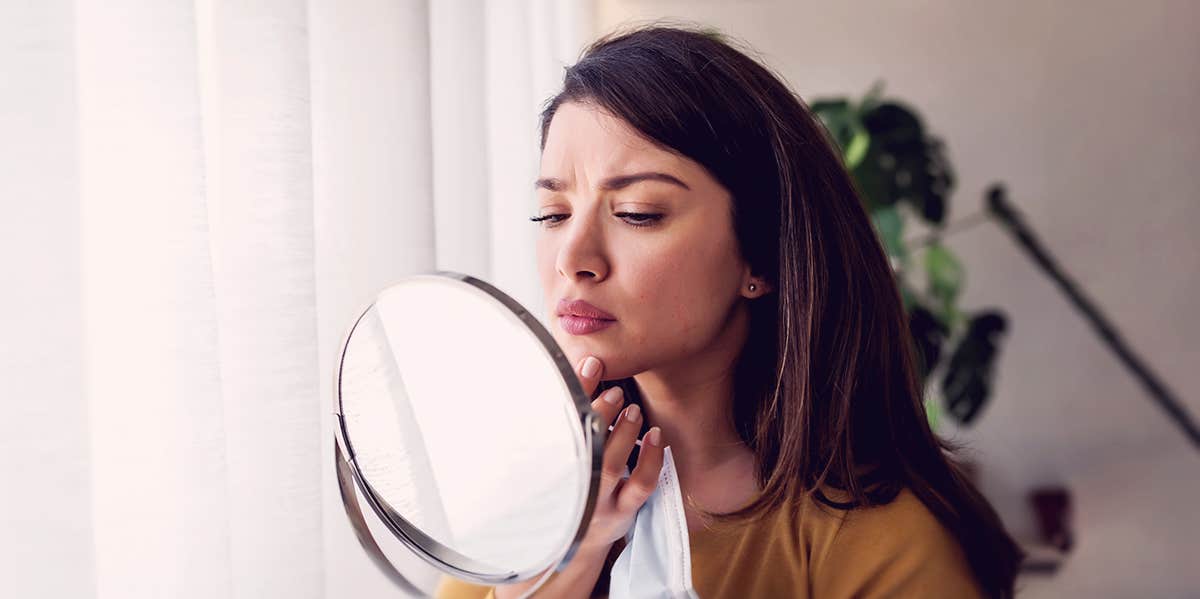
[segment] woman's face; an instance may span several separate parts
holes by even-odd
[[[712,355],[736,356],[745,337],[731,332],[745,327],[745,310],[738,298],[762,295],[761,282],[753,278],[741,257],[733,228],[730,195],[700,164],[654,145],[610,113],[593,105],[569,102],[559,107],[549,127],[541,161],[537,194],[538,216],[543,217],[537,243],[538,268],[552,333],[573,364],[591,354],[605,363],[604,379],[619,379],[650,370],[708,364]],[[582,300],[611,316],[612,323],[559,314],[565,303]],[[751,282],[759,283],[757,294],[746,291]]]

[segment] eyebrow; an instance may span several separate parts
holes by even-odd
[[[602,190],[614,191],[622,189],[639,182],[650,181],[658,181],[678,186],[687,190],[691,190],[688,185],[674,176],[659,172],[641,172],[631,174],[614,176],[601,181],[600,186]],[[563,180],[555,178],[539,178],[535,183],[535,187],[557,192],[562,191],[566,188],[566,184]]]

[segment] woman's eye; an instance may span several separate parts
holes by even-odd
[[[530,222],[541,223],[546,222],[542,225],[546,227],[551,227],[565,219],[569,215],[563,214],[549,214],[530,218]]]
[[[642,227],[651,226],[655,223],[663,218],[663,214],[624,212],[618,212],[613,215],[623,219],[631,225]]]
[[[652,226],[657,222],[663,218],[664,214],[625,212],[618,212],[613,215],[620,218],[632,226],[639,227],[645,227]],[[548,214],[536,217],[531,217],[530,221],[537,223],[543,223],[542,227],[554,227],[570,216],[569,214]]]

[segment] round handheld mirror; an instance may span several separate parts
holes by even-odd
[[[422,592],[380,549],[359,505],[369,505],[373,518],[415,555],[446,574],[473,583],[493,585],[529,580],[569,560],[585,530],[595,503],[604,436],[569,362],[546,329],[517,302],[484,281],[456,273],[440,272],[409,277],[383,290],[356,319],[342,345],[335,378],[336,466],[344,506],[361,544],[390,578],[412,593]]]

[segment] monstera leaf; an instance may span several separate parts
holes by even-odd
[[[910,327],[917,349],[917,355],[920,360],[919,364],[922,380],[928,376],[941,357],[941,349],[949,333],[949,329],[930,311],[924,307],[917,305],[909,313]]]
[[[915,112],[900,102],[880,100],[881,87],[877,86],[860,103],[853,103],[845,99],[820,100],[813,103],[812,108],[842,151],[844,164],[851,173],[870,211],[900,202],[909,203],[926,222],[941,224],[946,217],[946,203],[954,185],[954,175],[940,140],[927,135],[919,118]]]
[[[953,179],[942,151],[943,146],[939,140],[927,136],[919,119],[911,109],[897,102],[884,102],[862,114],[862,122],[870,137],[870,148],[865,159],[855,169],[855,176],[867,176],[875,181],[870,192],[884,195],[871,199],[877,204],[903,202],[910,204],[923,219],[939,225],[944,221],[946,198],[952,189]]]
[[[951,357],[942,384],[942,392],[950,415],[964,424],[970,424],[990,395],[993,375],[1000,339],[1007,327],[1007,321],[1004,315],[994,310],[978,314],[972,318],[966,332]]]

